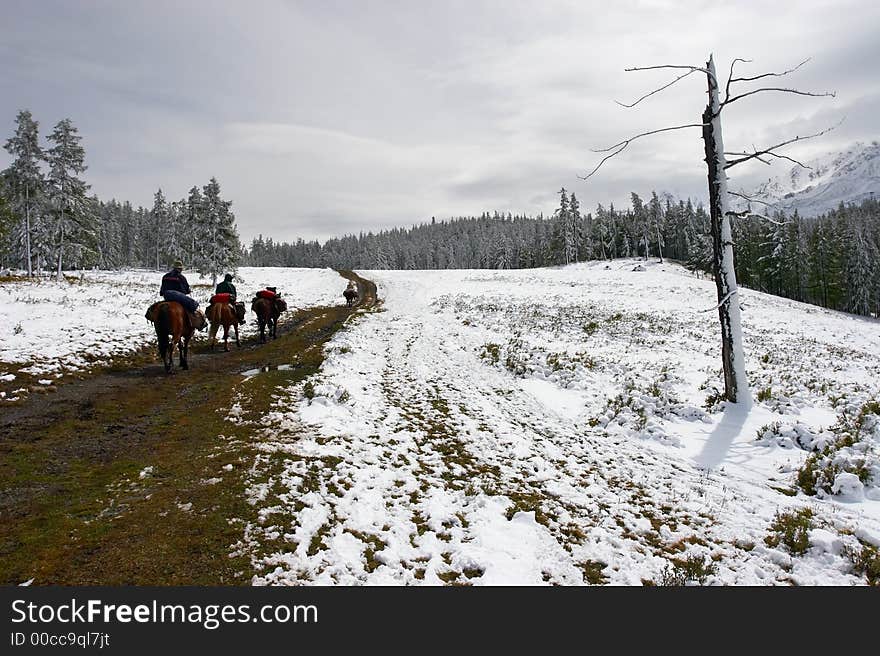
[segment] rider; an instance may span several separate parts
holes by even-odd
[[[190,315],[193,325],[200,325],[204,323],[198,317],[194,316],[198,309],[198,302],[191,298],[191,289],[184,275],[182,274],[183,264],[180,260],[176,260],[173,264],[171,270],[163,276],[159,294],[167,301],[174,301],[180,303]]]
[[[236,309],[237,291],[232,281],[233,279],[233,274],[226,273],[223,281],[216,286],[215,294],[227,293],[230,294],[230,304]],[[243,305],[241,310],[235,310],[239,325],[245,323]]]
[[[280,297],[280,295],[277,291],[277,287],[273,286],[267,286],[262,290],[256,292],[255,298],[263,297],[272,299]]]
[[[354,300],[357,296],[357,292],[354,281],[349,280],[346,288],[343,294],[349,306],[351,306]]]
[[[228,273],[225,276],[223,281],[217,285],[215,292],[217,294],[226,293],[230,294],[231,303],[235,303],[237,294],[235,286],[232,282],[234,274]]]

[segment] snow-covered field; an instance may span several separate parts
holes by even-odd
[[[111,356],[123,354],[156,341],[153,325],[144,318],[145,310],[157,299],[163,272],[139,270],[123,271],[90,271],[69,274],[83,282],[57,282],[54,278],[0,283],[0,381],[14,385],[17,371],[28,374],[47,385],[68,373],[85,369]],[[247,301],[256,290],[273,284],[287,299],[289,308],[340,303],[344,282],[335,271],[324,269],[241,268],[236,284],[241,299]],[[203,310],[211,294],[210,279],[201,279],[194,272],[184,271]],[[256,331],[254,315],[248,310],[248,319],[240,334],[248,335]],[[197,332],[196,340],[205,340],[208,332]],[[18,398],[15,390],[8,394],[1,392],[8,399]]]
[[[618,261],[523,271],[360,272],[379,284],[380,311],[362,314],[331,340],[321,373],[306,382],[276,389],[275,409],[253,433],[261,454],[251,471],[250,498],[260,514],[235,550],[250,553],[258,571],[254,584],[514,584],[653,583],[863,585],[880,541],[880,426],[875,415],[858,412],[880,392],[880,323],[745,290],[741,293],[747,364],[755,404],[724,409],[715,397],[720,379],[719,333],[713,281],[696,277],[677,266]],[[795,486],[798,470],[813,453],[816,494],[809,496]]]

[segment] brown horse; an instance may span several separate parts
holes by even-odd
[[[211,340],[211,348],[213,352],[216,342],[216,335],[221,324],[224,329],[224,351],[229,351],[228,341],[230,325],[234,328],[235,340],[236,346],[240,348],[238,325],[239,319],[232,305],[225,303],[215,303],[209,307],[206,314],[210,324],[209,336]]]
[[[269,333],[272,338],[276,338],[277,328],[277,321],[281,313],[287,310],[287,306],[284,300],[279,298],[271,299],[259,297],[252,302],[252,311],[256,314],[260,333],[260,339],[261,343],[266,343],[265,329],[268,324],[269,328]]]
[[[173,353],[175,345],[178,347],[180,364],[181,369],[188,369],[188,363],[187,359],[189,342],[196,330],[181,303],[165,301],[153,304],[146,313],[146,318],[154,323],[158,341],[159,352],[164,364],[166,373],[171,373],[173,365]]]

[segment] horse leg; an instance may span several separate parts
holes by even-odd
[[[169,374],[173,372],[173,342],[170,341],[167,335],[165,337],[165,342],[166,346],[162,354],[165,371]]]
[[[227,352],[229,351],[228,341],[229,333],[229,324],[225,323],[224,323],[224,351]]]
[[[170,368],[167,356],[169,348],[168,335],[164,333],[164,329],[157,324],[156,329],[158,345],[160,357],[163,363],[166,373],[170,373]]]
[[[174,333],[172,328],[172,331],[169,342],[168,348],[166,351],[167,358],[166,365],[166,372],[172,374],[174,373],[173,362],[173,355],[176,344],[177,346],[178,335]]]
[[[218,331],[219,325],[212,323],[210,328],[209,335],[211,341],[210,344],[212,353],[215,349],[216,339],[216,335]]]
[[[183,370],[188,370],[188,347],[190,336],[186,335],[188,336],[182,337],[179,345],[180,353],[180,365]]]
[[[233,327],[235,335],[235,342],[237,347],[240,348],[239,333],[238,327],[238,323],[237,322],[233,324]]]

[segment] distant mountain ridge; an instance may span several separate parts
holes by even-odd
[[[769,179],[751,192],[749,196],[770,204],[773,208],[790,214],[796,210],[802,216],[815,216],[837,208],[840,203],[858,203],[872,197],[880,198],[880,142],[874,141],[868,144],[857,142],[845,150],[829,154],[804,163],[812,168],[806,169],[799,166],[792,167],[787,175]]]

